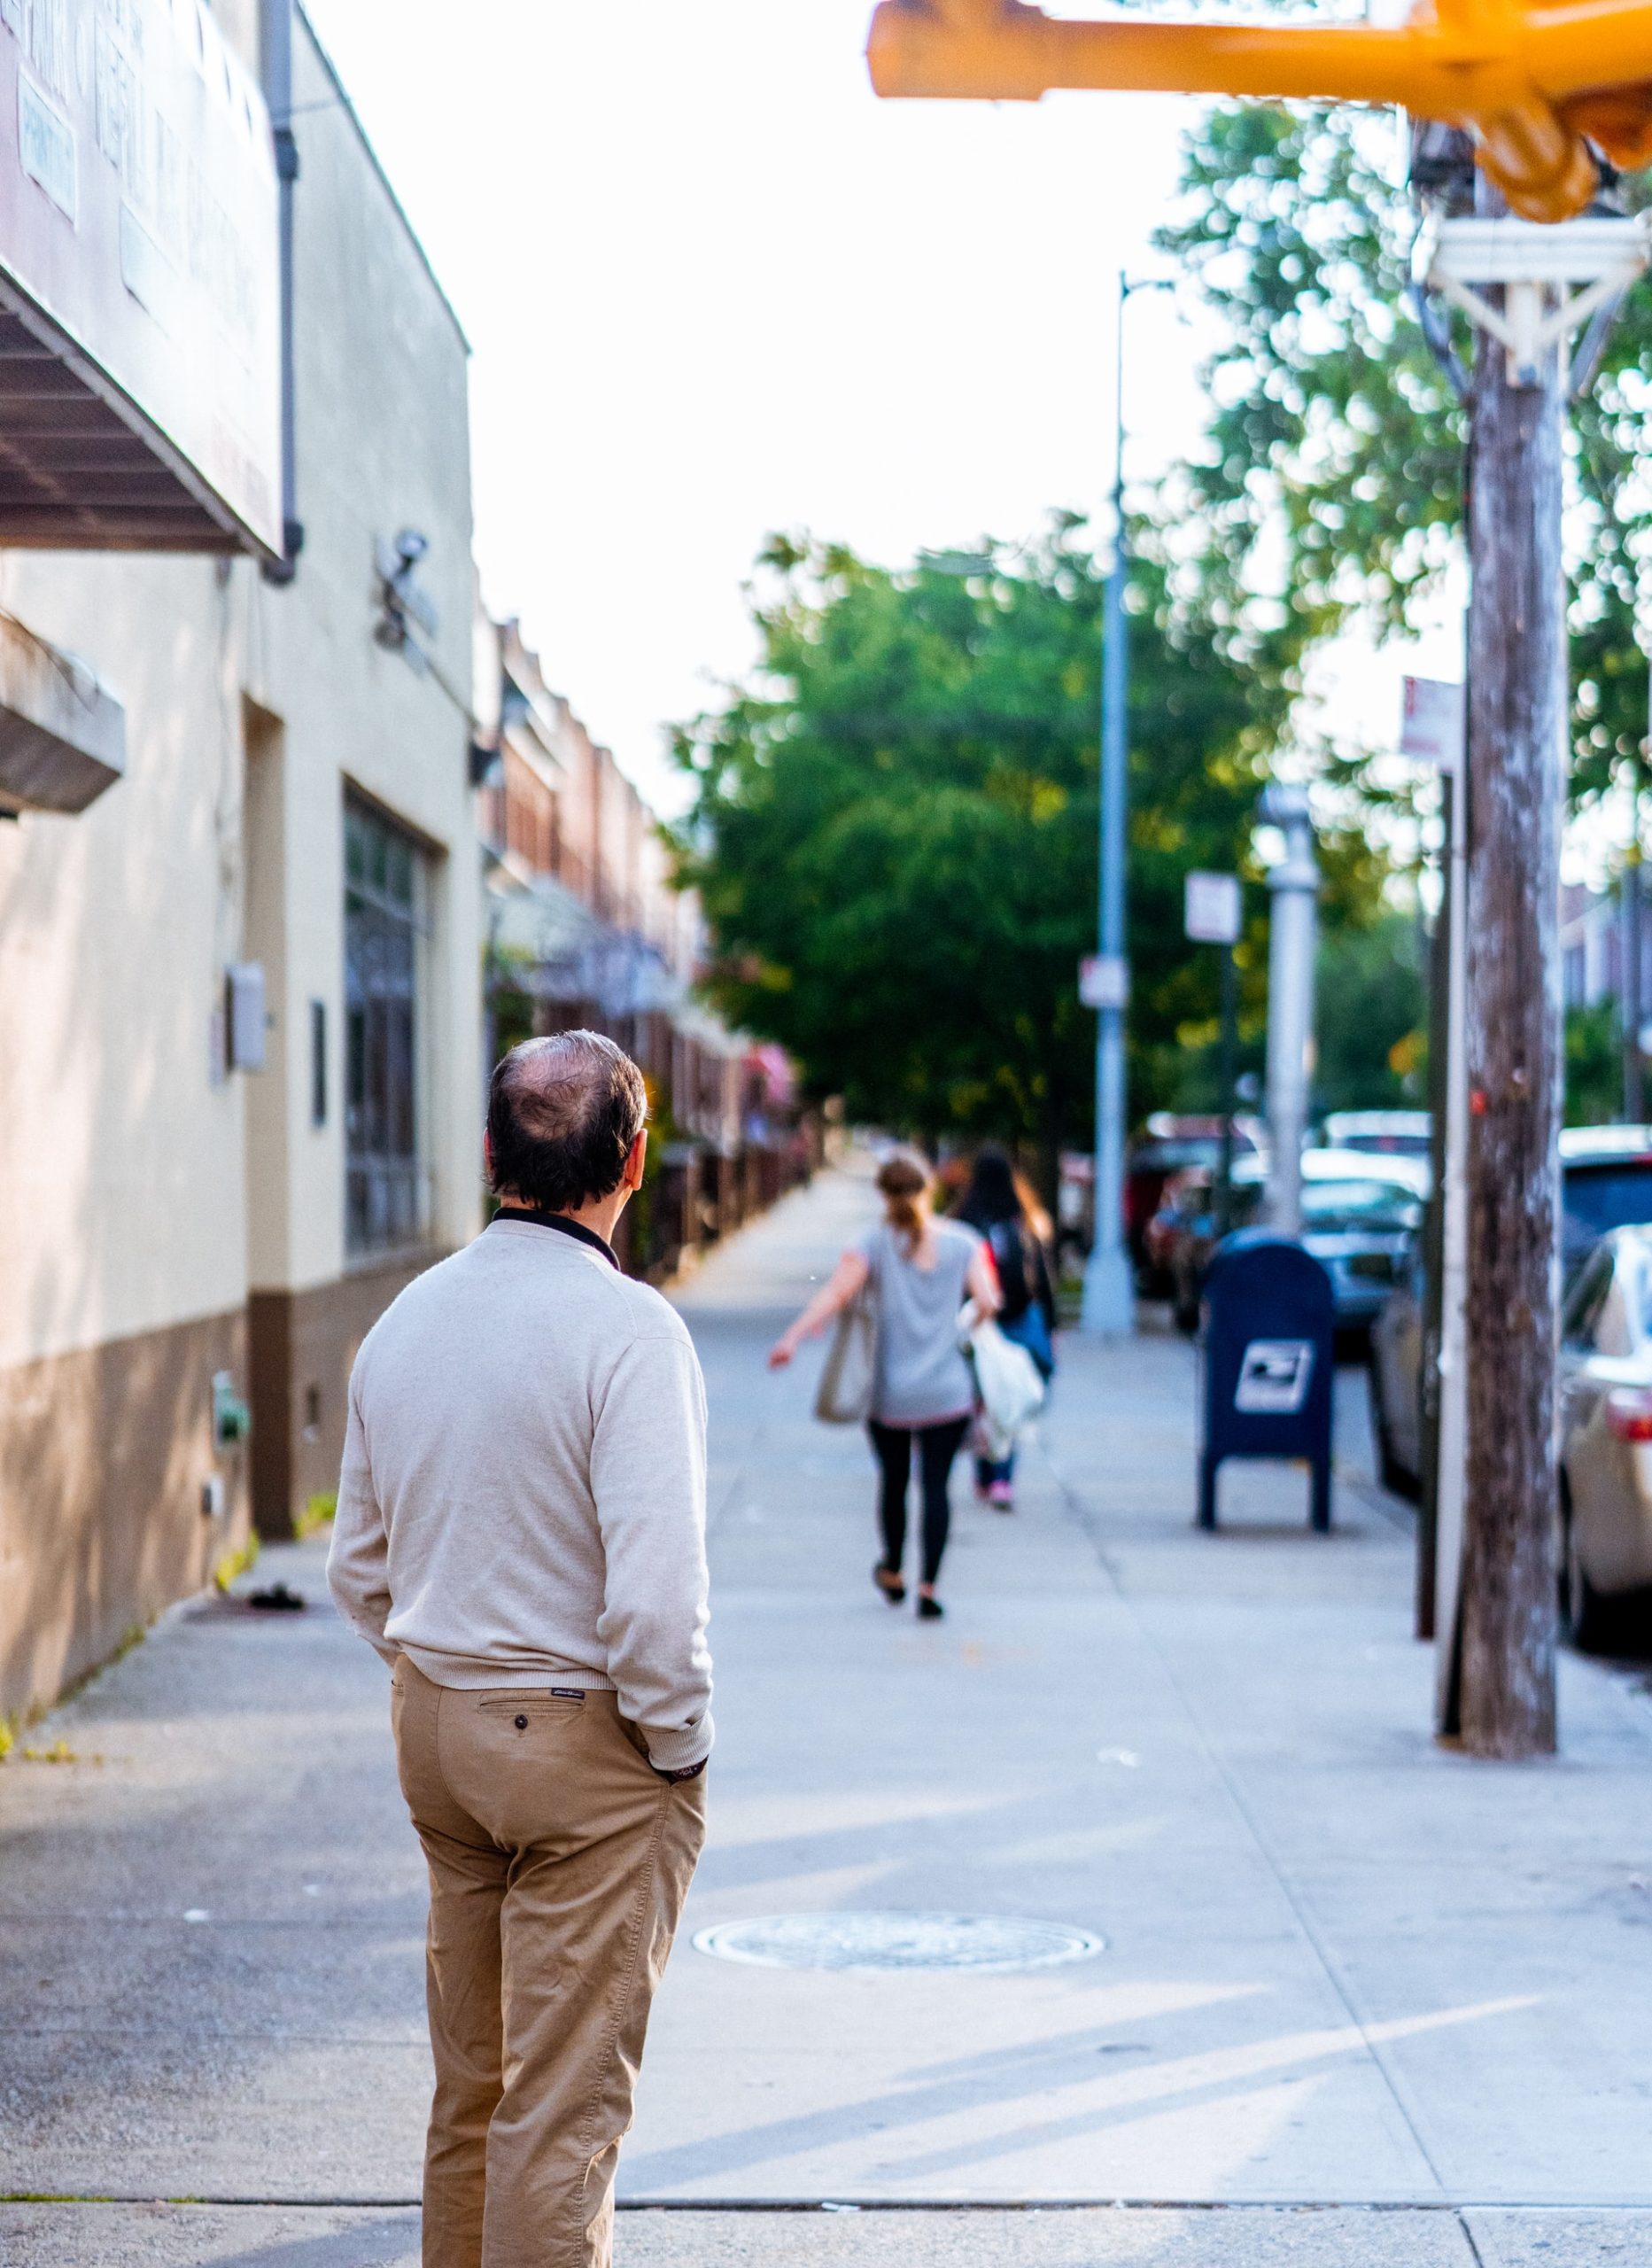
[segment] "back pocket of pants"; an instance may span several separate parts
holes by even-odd
[[[513,1722],[521,1716],[531,1720],[569,1716],[578,1713],[584,1705],[586,1696],[583,1690],[547,1691],[540,1689],[509,1697],[492,1697],[478,1705],[479,1713],[489,1718],[500,1718]]]

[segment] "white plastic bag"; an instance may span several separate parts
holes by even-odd
[[[969,1324],[965,1343],[973,1364],[981,1407],[980,1434],[989,1460],[998,1463],[1011,1455],[1018,1440],[1043,1408],[1045,1398],[1045,1383],[1027,1350],[1008,1339],[991,1318],[980,1318]]]

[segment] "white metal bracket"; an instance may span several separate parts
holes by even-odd
[[[1439,291],[1508,351],[1509,384],[1524,388],[1539,384],[1544,357],[1558,346],[1564,378],[1571,333],[1637,281],[1652,261],[1652,237],[1646,214],[1633,218],[1591,216],[1550,226],[1507,216],[1435,221],[1418,241],[1416,265],[1427,284]],[[1503,286],[1503,307],[1496,307],[1483,295],[1486,286]]]

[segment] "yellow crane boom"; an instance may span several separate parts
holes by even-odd
[[[880,96],[1035,100],[1054,89],[1127,89],[1393,104],[1470,131],[1483,166],[1519,214],[1545,222],[1569,219],[1586,207],[1599,178],[1591,141],[1617,165],[1632,168],[1652,161],[1652,0],[1439,0],[1394,28],[1302,24],[1175,22],[1122,14],[1101,21],[1053,18],[1020,0],[881,0],[872,22],[867,59]]]

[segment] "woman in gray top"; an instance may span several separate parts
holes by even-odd
[[[916,1612],[924,1619],[940,1619],[942,1611],[935,1591],[950,1527],[949,1475],[973,1414],[973,1380],[958,1337],[959,1311],[972,1298],[982,1314],[994,1314],[1000,1304],[995,1273],[983,1240],[959,1223],[932,1216],[929,1173],[922,1159],[904,1152],[886,1161],[876,1182],[885,1201],[885,1220],[844,1254],[830,1281],[776,1344],[770,1356],[771,1368],[789,1363],[802,1339],[813,1335],[868,1288],[875,1315],[876,1357],[868,1429],[880,1470],[880,1514],[884,1550],[873,1577],[892,1605],[904,1602],[908,1489],[913,1445],[918,1450],[923,1503],[920,1575]]]

